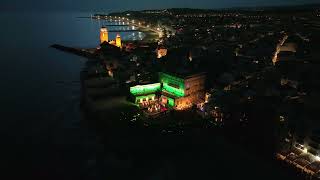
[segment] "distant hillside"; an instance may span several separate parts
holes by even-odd
[[[175,14],[179,14],[200,13],[205,13],[226,11],[227,12],[235,12],[233,11],[242,12],[249,12],[247,13],[259,11],[259,12],[263,12],[274,13],[272,12],[279,13],[286,13],[311,11],[320,10],[320,3],[318,4],[313,4],[297,5],[293,5],[273,6],[269,6],[249,7],[236,7],[230,8],[210,9],[202,9],[182,8],[174,8],[158,10],[153,9],[138,11],[130,11],[120,12],[110,13],[110,15],[130,14],[139,13],[144,13],[150,11],[165,11],[170,12]]]
[[[298,5],[288,5],[270,6],[266,6],[248,7],[240,7],[226,8],[223,10],[248,10],[255,11],[259,10],[268,11],[277,11],[281,10],[290,11],[309,10],[313,10],[320,9],[320,3],[316,4],[312,4]]]

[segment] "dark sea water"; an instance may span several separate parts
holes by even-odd
[[[16,169],[15,175],[30,177],[53,177],[51,178],[82,176],[80,177],[95,176],[94,168],[95,156],[101,145],[97,142],[95,134],[81,125],[80,96],[80,72],[87,59],[48,48],[55,43],[69,46],[82,47],[97,47],[99,40],[99,29],[105,22],[76,17],[90,16],[90,13],[66,13],[58,12],[48,13],[22,12],[20,13],[0,13],[0,20],[1,26],[0,31],[1,39],[0,52],[1,106],[1,134],[3,141],[5,165],[11,170]],[[123,39],[141,39],[141,33],[121,33]],[[114,38],[116,34],[110,32],[110,38]]]

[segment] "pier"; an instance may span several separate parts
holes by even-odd
[[[110,30],[107,32],[137,32],[140,30],[136,29],[134,30],[132,29],[130,30]]]
[[[115,27],[119,27],[117,26],[123,27],[130,26],[130,24],[104,24],[104,26]]]
[[[106,20],[112,22],[117,22],[122,26],[134,26],[138,28],[143,28],[158,34],[162,34],[162,32],[160,30],[148,27],[149,26],[145,26],[141,23],[134,20],[129,20],[128,18],[111,16],[100,14],[95,14],[90,16],[91,19],[104,20]],[[135,32],[139,30],[139,29],[135,30],[131,30],[115,31],[108,31],[111,32]],[[124,23],[126,24],[121,24],[121,22]],[[114,25],[118,26],[117,24]],[[105,25],[108,26],[110,25]],[[111,24],[110,26],[112,26]]]

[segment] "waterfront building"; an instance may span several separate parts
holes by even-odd
[[[109,42],[109,37],[108,30],[107,28],[103,26],[103,27],[100,28],[100,42],[101,44],[105,42],[109,43],[111,45],[116,46],[120,48],[122,48],[122,42],[120,34],[117,34],[116,39],[114,40],[110,40]]]
[[[116,46],[120,48],[122,48],[122,45],[121,38],[120,34],[117,34],[116,39]]]
[[[156,99],[156,93],[160,91],[161,89],[161,84],[159,83],[153,83],[155,84],[139,85],[131,87],[130,88],[130,94],[133,95],[133,99],[132,99],[134,103],[139,104],[145,103],[149,101],[152,101]]]
[[[101,27],[100,32],[100,43],[102,44],[104,42],[109,42],[109,40],[108,31],[106,27]]]
[[[199,103],[204,102],[205,96],[205,79],[206,77],[204,73],[193,74],[189,75],[178,75],[169,73],[159,72],[159,83],[150,84],[146,85],[141,85],[135,86],[130,88],[130,93],[133,97],[133,102],[140,105],[143,104],[149,104],[150,101],[158,100],[160,104],[164,105],[164,106],[178,110],[182,110],[187,109]]]
[[[204,100],[205,92],[205,74],[203,73],[188,75],[175,75],[161,72],[159,75],[160,81],[162,85],[162,94],[161,98],[163,102],[167,102],[170,107],[174,107],[175,109],[180,110],[186,109],[192,107],[192,105],[197,104]]]
[[[158,60],[159,59],[167,55],[167,49],[163,47],[159,47],[159,49],[158,47],[156,51],[157,55]]]

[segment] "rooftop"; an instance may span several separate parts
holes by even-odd
[[[161,72],[164,73],[168,75],[174,76],[182,79],[187,79],[198,76],[207,74],[204,72],[195,71],[191,71],[180,69],[175,70],[177,71],[165,71]]]

